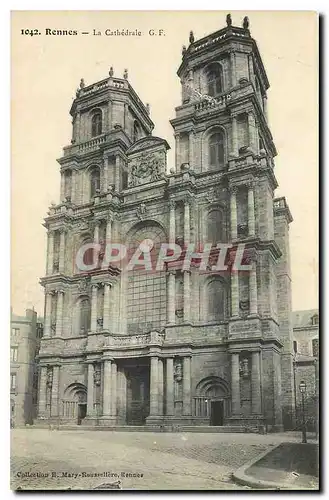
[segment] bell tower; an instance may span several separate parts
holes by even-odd
[[[181,103],[175,110],[177,115],[171,121],[174,131],[176,147],[175,166],[176,175],[186,172],[194,176],[199,196],[209,200],[208,206],[201,206],[207,201],[199,201],[200,218],[207,219],[213,205],[219,206],[223,213],[222,220],[217,222],[228,228],[225,239],[234,247],[244,243],[251,267],[249,274],[230,271],[230,314],[228,338],[228,352],[231,358],[232,424],[243,420],[269,422],[273,427],[290,426],[293,413],[292,336],[290,320],[291,302],[289,254],[288,225],[292,220],[288,206],[284,198],[279,202],[273,198],[278,184],[274,172],[274,158],[277,154],[268,122],[267,107],[267,94],[269,83],[256,41],[252,38],[248,17],[244,17],[241,28],[233,25],[231,15],[227,14],[225,27],[197,41],[192,30],[189,35],[189,45],[182,48],[182,60],[177,72],[181,82]],[[207,243],[201,221],[195,229],[200,244]],[[214,193],[210,201],[208,193],[212,188]],[[278,203],[283,212],[278,216]]]

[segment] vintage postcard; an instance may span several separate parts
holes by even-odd
[[[12,270],[10,369],[11,490],[242,490],[246,489],[317,490],[319,486],[319,430],[318,181],[318,13],[303,11],[15,11],[11,12]]]

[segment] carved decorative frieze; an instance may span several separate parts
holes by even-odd
[[[131,162],[129,169],[129,177],[128,186],[132,187],[151,182],[161,179],[164,173],[165,167],[165,157],[164,153],[160,152],[154,153],[143,153]]]

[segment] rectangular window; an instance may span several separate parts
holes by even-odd
[[[18,336],[19,334],[20,329],[18,328],[12,328],[11,332],[13,336]]]
[[[11,391],[17,390],[16,389],[16,373],[12,373],[11,375],[10,382],[10,387]]]
[[[17,362],[18,358],[18,347],[11,347],[10,354],[10,358],[11,362]]]

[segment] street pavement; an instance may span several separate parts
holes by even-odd
[[[11,430],[11,489],[54,490],[72,489],[77,490],[93,489],[115,483],[125,490],[227,490],[248,488],[234,484],[231,478],[232,473],[245,463],[255,458],[261,453],[281,442],[299,440],[299,436],[287,438],[285,434],[270,434],[266,435],[230,433],[172,433],[126,432],[72,430],[55,430],[28,428]]]

